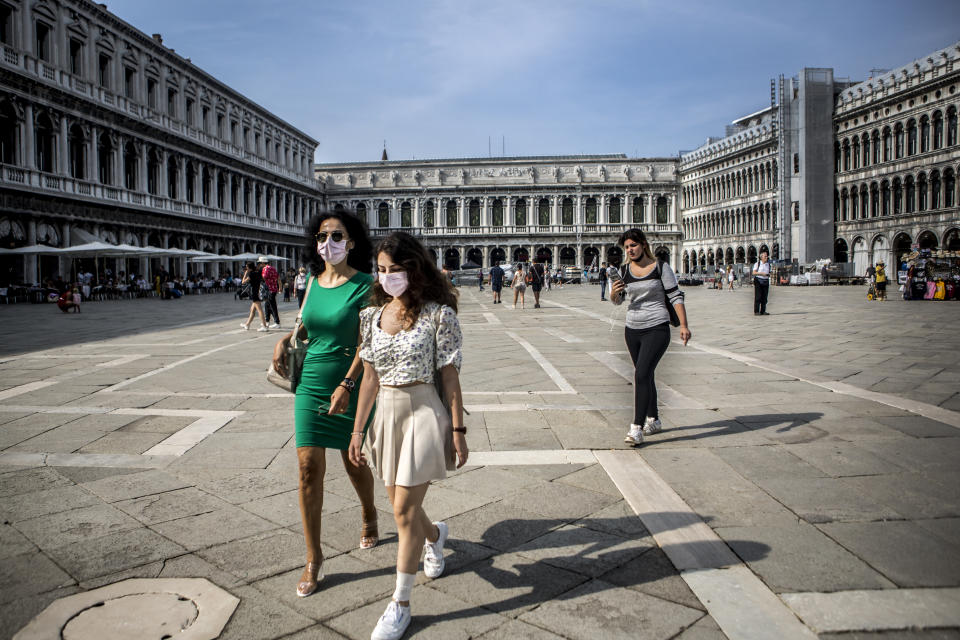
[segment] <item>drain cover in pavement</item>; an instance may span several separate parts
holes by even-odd
[[[124,638],[138,638],[142,640],[167,640],[178,635],[194,623],[198,615],[197,606],[188,598],[170,593],[151,593],[125,596],[109,600],[86,609],[69,621],[62,631],[62,640],[86,640],[96,638],[107,640],[120,640]]]
[[[134,637],[140,640],[212,640],[218,638],[240,600],[204,579],[184,579],[131,579],[57,600],[14,636],[14,640],[126,640]]]

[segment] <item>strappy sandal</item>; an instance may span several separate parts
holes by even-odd
[[[370,549],[376,546],[379,542],[378,525],[377,519],[375,519],[371,522],[363,521],[360,542],[360,549]]]
[[[323,561],[318,562],[308,562],[301,577],[301,579],[297,586],[296,595],[299,597],[306,597],[312,594],[318,589],[319,583],[323,580],[324,576],[322,568]]]

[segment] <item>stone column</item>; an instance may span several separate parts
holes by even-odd
[[[482,258],[481,267],[489,267],[489,246],[485,245],[481,247],[482,253]]]
[[[148,191],[148,147],[146,143],[140,144],[139,165],[138,163],[139,182],[139,191],[145,193]]]
[[[114,145],[113,162],[114,169],[112,183],[119,188],[125,188],[124,161],[124,151],[125,137],[120,135],[116,135],[116,144]]]
[[[91,130],[89,161],[88,163],[89,169],[89,181],[99,183],[99,141],[100,129],[96,126],[90,126],[90,132]]]
[[[37,254],[26,254],[24,257],[24,278],[27,284],[39,284],[38,261],[39,263]],[[27,226],[27,244],[30,246],[37,244],[37,224],[35,219],[29,219]]]
[[[551,207],[550,224],[554,226],[560,225],[561,221],[561,215],[560,208],[562,199],[560,195],[556,194],[550,197],[551,203]]]
[[[176,160],[178,172],[177,179],[178,179],[177,194],[177,199],[183,201],[187,201],[186,184],[186,158],[182,156],[178,156]],[[181,273],[185,275],[185,271]]]
[[[25,106],[24,131],[23,139],[24,141],[22,153],[25,166],[29,169],[36,169],[35,129],[33,105],[28,102]],[[32,23],[31,26],[25,33],[32,33]],[[24,15],[32,12],[23,11]],[[25,40],[32,41],[29,37]]]
[[[160,173],[159,178],[157,182],[158,186],[158,191],[161,197],[167,198],[169,194],[168,183],[168,165],[170,153],[164,149],[161,154],[161,165],[159,173]]]
[[[59,146],[60,155],[59,166],[59,173],[64,176],[70,175],[69,164],[68,122],[66,116],[61,116],[60,121]]]

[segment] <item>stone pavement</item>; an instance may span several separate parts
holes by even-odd
[[[665,430],[636,451],[621,444],[632,413],[631,371],[622,336],[623,309],[599,301],[596,287],[570,286],[545,293],[542,310],[489,304],[489,294],[463,289],[460,318],[465,331],[464,386],[472,464],[429,490],[425,508],[452,528],[445,576],[433,581],[421,577],[413,595],[414,622],[408,637],[653,638],[711,639],[729,637],[960,638],[960,438],[957,306],[951,303],[866,302],[862,288],[773,288],[768,318],[752,316],[752,291],[687,290],[693,343],[671,346],[657,372]],[[0,307],[5,330],[0,356],[0,636],[8,639],[55,599],[129,578],[206,578],[241,600],[221,638],[367,638],[393,590],[396,537],[386,493],[378,486],[382,544],[370,551],[358,550],[359,505],[335,452],[329,457],[323,538],[327,577],[319,593],[303,600],[293,595],[304,554],[297,502],[291,398],[265,382],[263,373],[276,337],[238,329],[246,305],[223,293],[173,301],[141,300],[84,304],[84,313],[65,315],[48,305]],[[296,305],[285,304],[281,316],[291,325]]]

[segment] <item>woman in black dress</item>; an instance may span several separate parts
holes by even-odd
[[[243,329],[248,330],[255,314],[258,314],[261,322],[261,326],[257,332],[265,332],[269,331],[265,319],[262,300],[260,296],[260,290],[263,279],[260,271],[253,262],[248,262],[245,267],[242,285],[249,284],[251,295],[251,305],[247,322],[241,324]]]

